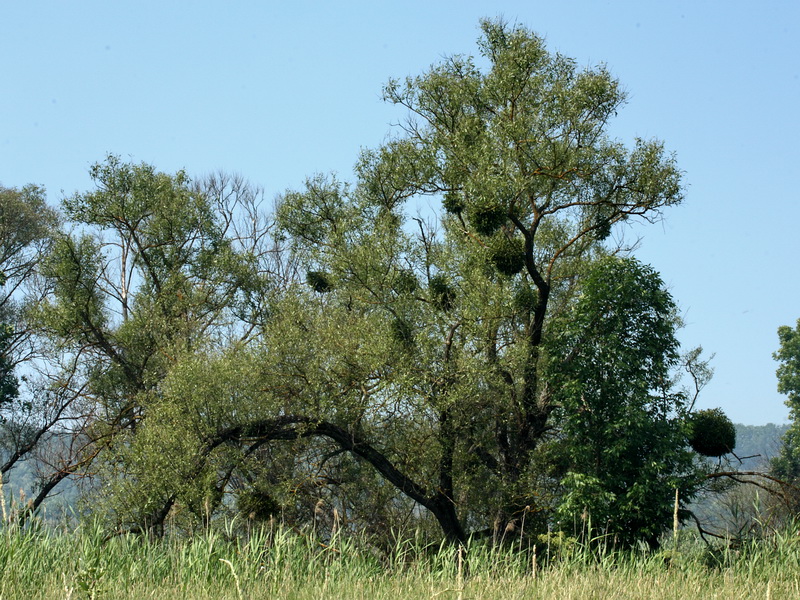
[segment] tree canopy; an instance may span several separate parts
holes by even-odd
[[[60,385],[76,396],[80,427],[59,474],[85,471],[104,483],[97,505],[118,527],[136,530],[161,525],[169,512],[205,519],[233,504],[251,518],[317,519],[319,505],[329,504],[344,519],[376,532],[430,521],[453,543],[483,535],[497,537],[524,525],[530,533],[572,528],[585,513],[622,543],[654,539],[670,518],[675,488],[686,502],[697,488],[697,468],[686,440],[685,420],[691,404],[674,379],[680,365],[675,304],[655,271],[630,257],[613,234],[630,219],[654,221],[684,197],[676,161],[659,140],[635,140],[630,148],[607,134],[608,123],[626,101],[620,85],[604,67],[579,69],[572,59],[548,52],[541,38],[525,28],[488,20],[481,23],[480,57],[451,56],[419,76],[388,82],[383,97],[408,113],[396,137],[361,155],[352,184],[321,174],[308,179],[303,189],[281,194],[272,217],[259,210],[260,192],[239,179],[217,176],[194,182],[183,172],[170,175],[111,156],[90,171],[97,189],[65,199],[62,210],[73,229],[58,237],[41,272],[54,292],[32,310],[32,319],[62,355]]]

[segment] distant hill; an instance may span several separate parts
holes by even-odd
[[[31,458],[18,463],[7,475],[2,488],[8,511],[13,507],[18,507],[37,494],[39,490],[39,478],[37,474],[40,466],[35,459]],[[71,515],[77,505],[80,494],[79,489],[75,482],[69,479],[65,479],[56,487],[55,491],[42,505],[44,515],[49,522],[60,522]]]
[[[764,493],[752,486],[742,486],[734,485],[726,491],[717,487],[716,491],[710,489],[696,497],[689,507],[707,529],[721,533],[726,531],[735,536],[747,531],[760,515],[757,506],[764,506],[758,497]],[[741,471],[768,471],[770,460],[780,452],[782,437],[790,425],[769,424],[757,426],[736,424],[737,440],[733,455],[727,455],[721,459],[718,466],[718,459],[707,459],[711,468],[719,467],[724,471],[736,470]],[[714,480],[723,484],[728,480]],[[741,462],[735,458],[740,457]]]
[[[741,469],[746,470],[763,469],[767,468],[769,460],[779,453],[782,441],[782,437],[788,428],[788,424],[777,425],[772,423],[758,426],[736,424],[736,445],[734,452],[740,458],[755,456],[755,458],[745,459]]]

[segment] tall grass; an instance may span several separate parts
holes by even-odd
[[[407,599],[616,598],[800,598],[800,546],[794,534],[776,535],[772,540],[750,543],[736,550],[724,546],[712,551],[694,540],[681,540],[680,550],[621,552],[606,548],[589,548],[557,538],[521,552],[518,545],[499,548],[480,543],[469,544],[461,557],[455,547],[428,548],[412,541],[399,541],[388,555],[380,554],[356,537],[336,536],[324,543],[312,534],[278,527],[256,528],[244,536],[234,536],[232,529],[210,530],[201,535],[157,539],[128,535],[109,538],[99,526],[88,523],[71,532],[57,531],[34,524],[23,529],[7,525],[0,533],[0,599],[20,598],[288,598]]]

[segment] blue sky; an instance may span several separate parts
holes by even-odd
[[[800,279],[798,271],[800,207],[796,179],[800,155],[800,3],[719,1],[555,2],[293,2],[116,2],[35,0],[0,4],[0,183],[6,186],[42,183],[54,205],[66,194],[89,189],[88,167],[111,152],[170,171],[184,168],[195,176],[219,169],[236,172],[263,186],[269,199],[314,173],[334,171],[347,180],[360,148],[378,145],[404,115],[379,99],[387,78],[418,74],[446,54],[475,54],[479,18],[499,16],[526,25],[546,38],[550,49],[571,56],[584,66],[605,62],[629,92],[629,102],[611,127],[612,135],[628,143],[636,136],[662,138],[685,172],[686,204],[668,211],[665,223],[636,228],[627,235],[642,237],[637,256],[660,272],[680,306],[687,324],[679,336],[686,347],[701,345],[714,356],[715,378],[700,398],[700,407],[722,407],[734,421],[752,424],[787,421],[787,410],[776,390],[774,352],[777,347],[776,327],[800,319]]]

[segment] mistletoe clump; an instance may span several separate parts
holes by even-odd
[[[414,335],[412,327],[409,322],[401,318],[395,318],[391,324],[391,330],[393,339],[407,350],[412,348],[414,344]]]
[[[306,281],[313,290],[318,293],[326,293],[332,290],[333,287],[327,274],[323,272],[315,271],[309,271],[306,276]]]
[[[465,207],[464,199],[458,192],[449,192],[444,195],[442,203],[445,210],[451,214],[461,214]]]
[[[689,443],[696,452],[706,457],[719,457],[731,452],[734,448],[736,443],[736,433],[735,426],[720,408],[697,411],[692,415],[689,422],[690,428]]]
[[[482,200],[469,207],[467,217],[470,224],[478,234],[488,236],[492,235],[496,232],[505,224],[508,219],[508,214],[506,209],[500,203],[486,200]]]
[[[412,271],[403,270],[398,272],[392,287],[397,294],[410,294],[417,290],[418,286],[417,278]]]
[[[492,262],[499,272],[505,275],[512,276],[517,274],[523,269],[525,260],[524,247],[524,242],[520,237],[510,238],[505,235],[500,235],[492,244],[490,248],[490,257]]]
[[[429,290],[432,303],[438,308],[444,311],[448,311],[452,308],[455,298],[455,293],[443,275],[433,275],[429,281]]]

